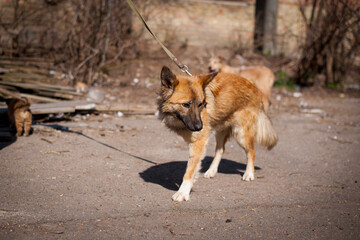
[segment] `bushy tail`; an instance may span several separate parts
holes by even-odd
[[[21,97],[21,99],[23,103],[21,106],[23,106],[30,107],[31,103],[32,102],[28,99],[30,98],[25,97]]]
[[[276,145],[278,138],[276,133],[269,118],[268,117],[263,111],[260,111],[257,122],[257,134],[256,139],[259,144],[266,147],[270,150]]]

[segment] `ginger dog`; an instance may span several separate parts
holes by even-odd
[[[23,131],[23,126],[24,128],[24,136],[29,136],[29,134],[32,122],[32,115],[30,109],[30,100],[27,98],[23,97],[20,101],[20,99],[11,99],[6,101],[8,108],[7,112],[11,128],[12,127],[16,126],[16,136],[21,136]]]
[[[159,107],[159,117],[167,127],[182,137],[188,143],[190,150],[190,156],[180,189],[171,197],[175,201],[185,201],[190,199],[190,192],[194,182],[194,178],[200,166],[200,162],[204,156],[207,143],[211,132],[215,130],[216,138],[216,147],[214,160],[204,176],[209,179],[216,175],[226,142],[230,136],[234,137],[238,143],[245,151],[247,158],[247,167],[242,179],[246,181],[254,180],[254,167],[255,153],[254,146],[256,142],[270,149],[276,145],[277,137],[270,120],[265,112],[262,100],[262,93],[250,82],[244,78],[237,75],[224,73],[200,74],[192,76],[181,75],[177,76],[164,66],[161,72],[161,90],[158,101]]]
[[[256,85],[265,96],[265,98],[263,98],[265,111],[268,112],[269,102],[271,93],[271,89],[273,85],[275,80],[275,76],[272,71],[272,70],[264,66],[243,67],[232,67],[225,64],[225,59],[220,56],[218,57],[211,57],[209,61],[209,72],[217,72],[232,73],[237,74],[247,79]]]

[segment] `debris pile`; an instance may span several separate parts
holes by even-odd
[[[4,61],[0,58],[0,101],[12,98],[21,99],[23,96],[31,100],[31,111],[33,115],[68,113],[73,113],[78,111],[97,112],[121,112],[125,114],[155,114],[154,109],[147,110],[145,109],[131,109],[119,103],[104,103],[105,95],[105,91],[97,88],[89,88],[85,83],[78,83],[73,87],[63,84],[72,80],[67,74],[57,72],[53,70],[48,71],[41,68],[27,65],[22,62],[14,61]],[[4,103],[3,112],[7,106]]]

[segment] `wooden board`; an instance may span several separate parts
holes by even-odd
[[[35,114],[41,114],[60,113],[69,113],[74,112],[77,110],[95,110],[96,106],[94,102],[88,101],[83,101],[79,100],[77,101],[66,101],[54,103],[33,104],[30,107],[32,113]]]

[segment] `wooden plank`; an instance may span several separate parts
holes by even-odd
[[[74,87],[68,86],[57,85],[53,84],[49,84],[37,81],[24,79],[23,81],[26,83],[38,84],[39,85],[50,88],[62,90],[72,92],[76,92],[76,89]],[[53,78],[57,80],[59,79]]]
[[[10,79],[2,79],[3,82],[7,82],[12,83],[12,82],[28,83],[33,84],[44,87],[52,89],[63,90],[65,91],[76,92],[76,90],[74,87],[68,86],[64,86],[60,85],[52,84],[45,83],[38,80],[24,79],[19,80],[21,81],[15,81],[14,79],[8,78]],[[46,78],[47,80],[54,81],[54,80],[58,81],[58,79],[56,78]]]
[[[156,110],[156,108],[151,108],[133,107],[127,107],[121,104],[115,104],[113,105],[108,106],[106,105],[97,105],[95,109],[96,111],[105,112],[122,112],[125,114],[134,114],[147,115],[151,115],[155,114]]]
[[[96,104],[94,103],[89,103],[87,104],[82,105],[78,105],[74,108],[77,110],[95,110],[96,108]]]
[[[42,90],[40,91],[36,91],[37,94],[43,96],[51,97],[60,98],[68,100],[73,100],[74,98],[74,96],[70,94],[60,93],[61,92],[46,91]]]
[[[38,68],[32,67],[21,65],[14,67],[14,72],[19,72],[31,74],[34,74],[42,76],[51,77],[51,73],[50,75],[49,70]]]
[[[94,102],[86,101],[63,101],[61,102],[53,103],[35,104],[31,105],[30,108],[32,113],[35,114],[42,114],[59,113],[63,113],[61,112],[67,113],[74,112],[77,110],[95,110],[96,106]]]
[[[6,98],[10,98],[21,99],[21,96],[17,93],[12,92],[0,87],[0,94],[4,96]]]
[[[7,73],[12,71],[9,69],[0,67],[0,73]]]
[[[16,92],[18,92],[18,89],[16,87],[10,86],[2,86],[0,87],[9,91]]]
[[[45,82],[54,83],[58,82],[59,79],[53,77],[49,77],[41,76],[34,74],[26,74],[24,73],[20,74],[10,73],[6,73],[1,76],[2,81],[7,82],[26,82],[30,81],[35,82],[38,84],[41,82]]]
[[[35,109],[31,107],[30,108],[33,115],[45,114],[58,113],[70,113],[75,112],[75,107],[67,107],[49,108],[35,108]]]
[[[5,86],[14,86],[35,91],[41,91],[41,90],[49,92],[55,92],[63,94],[68,94],[76,96],[81,96],[84,94],[75,92],[62,90],[57,89],[56,86],[48,87],[42,86],[38,84],[29,83],[13,82],[8,82],[0,81],[0,85]]]
[[[52,98],[44,97],[31,94],[20,93],[20,96],[29,98],[29,99],[34,101],[36,102],[51,103],[60,102],[61,100],[56,99]]]
[[[88,105],[86,104],[95,103],[91,101],[80,100],[76,100],[74,101],[63,101],[55,103],[51,103],[35,104],[31,105],[32,108],[40,108],[44,107],[49,108],[66,107],[75,107],[83,105]]]

